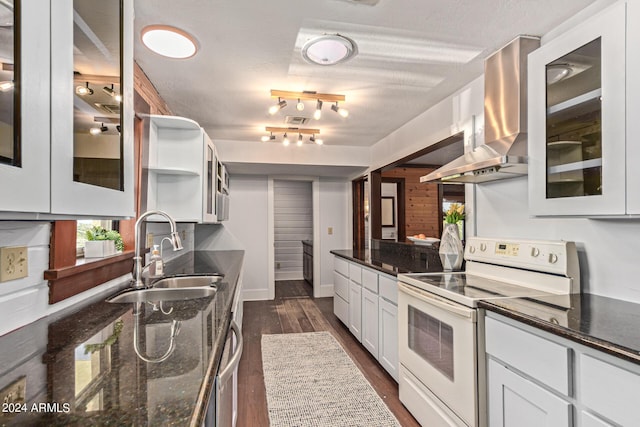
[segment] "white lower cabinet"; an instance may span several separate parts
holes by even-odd
[[[379,308],[378,295],[368,289],[364,288],[362,290],[362,302],[361,306],[362,314],[362,344],[377,359],[379,359]]]
[[[362,341],[362,310],[361,305],[362,291],[362,287],[358,284],[350,280],[349,287],[349,322],[348,326],[351,333],[360,341]]]
[[[334,314],[348,327],[350,331],[379,362],[388,373],[397,381],[399,377],[397,299],[398,290],[395,277],[362,266],[339,257],[334,257]]]
[[[487,312],[485,327],[487,362],[488,421],[490,427],[563,426],[590,427],[619,426],[640,426],[640,407],[637,403],[640,392],[640,366],[494,313]]]
[[[571,426],[571,404],[547,390],[517,374],[493,360],[489,360],[488,365],[489,387],[489,425],[497,427],[528,427],[551,426],[558,427]]]
[[[379,335],[379,356],[378,361],[397,382],[399,378],[398,336],[398,310],[397,306],[381,297],[380,296],[378,309]]]

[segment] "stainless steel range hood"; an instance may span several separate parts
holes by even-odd
[[[420,182],[455,183],[478,183],[520,176],[527,174],[527,55],[540,46],[539,38],[524,36],[520,36],[485,60],[485,95],[484,104],[485,138],[486,143],[421,178]]]

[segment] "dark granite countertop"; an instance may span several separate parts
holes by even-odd
[[[332,254],[394,276],[403,273],[411,273],[434,272],[442,271],[442,267],[437,250],[428,247],[411,245],[400,243],[378,243],[374,241],[374,249],[366,250],[330,250]]]
[[[583,293],[581,294],[544,296],[531,299],[524,298],[480,301],[478,306],[554,334],[635,363],[640,365],[640,304],[633,303],[596,295]]]
[[[138,315],[134,315],[135,303],[106,303],[104,295],[28,325],[0,338],[0,388],[6,390],[8,386],[21,387],[25,410],[0,413],[0,425],[33,425],[60,426],[64,425],[201,426],[218,369],[231,317],[231,308],[243,257],[243,251],[196,251],[187,253],[166,263],[166,275],[220,273],[226,275],[218,284],[215,296],[185,301],[165,301],[161,304],[141,303]],[[138,349],[133,348],[134,338],[138,343]],[[168,357],[162,361],[157,361],[168,353]]]

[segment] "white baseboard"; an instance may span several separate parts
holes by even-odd
[[[334,285],[332,284],[321,284],[319,288],[319,295],[316,297],[333,297],[334,293]]]
[[[269,300],[269,290],[267,289],[251,290],[253,289],[243,289],[243,301],[256,301]]]

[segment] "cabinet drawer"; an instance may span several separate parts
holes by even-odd
[[[334,306],[334,314],[348,327],[349,313],[349,306],[348,302],[344,300],[339,296],[335,295],[333,300]]]
[[[362,272],[363,268],[358,265],[353,263],[349,263],[349,276],[350,280],[358,284],[362,284]]]
[[[398,304],[398,289],[397,282],[396,278],[383,275],[379,275],[379,295],[384,298],[396,305]]]
[[[501,322],[487,316],[486,321],[486,352],[544,384],[568,396],[570,392],[570,349],[561,345],[515,327]]]
[[[338,272],[346,277],[349,277],[349,263],[345,260],[341,258],[337,257],[334,257],[334,270]]]
[[[640,426],[640,408],[638,404],[638,396],[640,396],[640,374],[632,372],[622,368],[600,360],[585,354],[580,354],[579,360],[580,364],[578,376],[579,398],[585,406],[615,422],[625,426]]]
[[[336,272],[334,272],[334,293],[338,295],[348,302],[349,300],[349,281],[347,278]]]
[[[376,294],[378,294],[378,274],[371,270],[364,268],[362,270],[362,285],[367,289]]]

